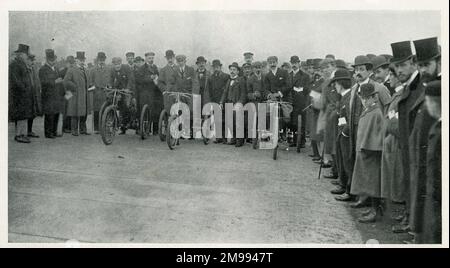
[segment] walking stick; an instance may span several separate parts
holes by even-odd
[[[318,179],[319,181],[320,179],[321,173],[323,164],[324,150],[325,146],[323,146],[321,158],[320,162],[321,161],[319,170]]]

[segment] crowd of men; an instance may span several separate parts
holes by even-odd
[[[268,57],[266,61],[253,61],[253,53],[244,53],[244,63],[240,66],[236,61],[228,66],[229,74],[223,72],[221,60],[215,58],[210,66],[202,55],[196,59],[196,68],[186,65],[186,57],[168,49],[165,54],[167,65],[159,69],[153,62],[156,53],[148,52],[143,59],[132,52],[126,53],[126,64],[118,57],[112,58],[111,65],[106,64],[106,53],[98,52],[94,65],[86,66],[84,51],[66,58],[63,66],[59,66],[54,49],[45,50],[46,62],[39,70],[33,67],[34,55],[30,54],[29,46],[20,44],[9,69],[10,118],[16,125],[15,141],[28,144],[31,138],[40,137],[31,129],[34,117],[44,115],[45,138],[54,138],[62,136],[57,132],[58,120],[63,117],[64,131],[73,135],[86,134],[86,116],[93,111],[95,133],[98,132],[100,108],[106,99],[104,88],[130,89],[134,94],[137,109],[130,109],[130,102],[122,101],[119,105],[123,119],[121,128],[124,135],[128,128],[136,128],[133,124],[143,105],[148,103],[152,108],[153,134],[157,134],[159,114],[164,109],[169,109],[173,101],[163,96],[163,92],[182,92],[202,95],[202,104],[209,103],[244,105],[250,101],[256,104],[269,100],[283,101],[282,111],[285,124],[281,128],[297,130],[300,116],[302,125],[290,142],[295,146],[296,136],[300,135],[300,146],[305,148],[306,138],[310,137],[313,161],[332,171],[326,176],[337,187],[331,191],[337,201],[351,202],[354,209],[365,208],[358,219],[362,224],[378,221],[389,203],[395,203],[404,206],[401,215],[390,215],[399,223],[391,228],[394,233],[411,233],[411,240],[407,243],[441,243],[441,51],[436,37],[413,41],[416,53],[412,53],[411,41],[391,43],[392,55],[358,55],[350,65],[330,54],[323,59],[316,58],[303,61],[295,55],[280,67],[277,56]],[[237,146],[243,146],[248,139],[226,139],[219,135],[215,142]],[[91,103],[87,96],[92,91]]]

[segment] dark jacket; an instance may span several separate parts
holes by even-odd
[[[311,83],[309,75],[300,70],[294,75],[293,72],[289,73],[289,86],[292,90],[293,110],[293,117],[297,115],[302,112],[302,110],[306,108],[309,104],[309,99],[310,87]],[[298,92],[294,90],[294,87],[299,88],[304,90]]]
[[[219,103],[220,101],[228,81],[230,77],[229,75],[221,71],[218,74],[214,73],[210,76],[209,89],[208,87],[209,95],[209,101],[216,103]]]
[[[9,103],[9,115],[10,119],[15,120],[23,120],[33,118],[36,114],[34,102],[34,92],[32,87],[32,83],[30,74],[25,62],[17,57],[9,66],[9,94],[10,98]]]
[[[222,95],[220,103],[231,103],[235,104],[238,103],[245,104],[246,102],[246,95],[247,97],[246,86],[245,81],[243,77],[239,77],[235,78],[233,83],[230,83],[234,80],[230,78],[227,83],[224,91]]]
[[[284,101],[288,101],[288,102],[292,101],[292,98],[291,93],[292,89],[290,88],[289,87],[289,75],[287,71],[280,68],[277,68],[276,74],[274,75],[271,70],[265,75],[265,83],[264,81],[265,89],[265,97],[269,94],[281,92],[283,96],[281,99]]]
[[[267,98],[264,94],[265,92],[265,86],[264,81],[265,83],[265,78],[263,74],[261,72],[260,79],[254,72],[247,80],[247,100],[249,101],[256,102],[260,102]]]
[[[63,78],[56,68],[56,66],[52,69],[48,64],[44,64],[39,71],[39,76],[41,84],[41,89],[43,112],[45,114],[55,114],[64,112],[65,101],[64,97],[65,91],[64,86],[62,82],[56,84],[55,81],[58,78]]]
[[[132,90],[134,75],[131,69],[127,66],[123,64],[122,64],[121,68],[117,71],[113,68],[110,70],[109,85],[117,89],[127,89]]]

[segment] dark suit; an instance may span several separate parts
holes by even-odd
[[[109,84],[114,88],[119,89],[127,89],[132,90],[134,78],[134,75],[132,70],[129,66],[122,64],[120,69],[118,71],[113,68],[110,72],[110,80]],[[128,104],[131,98],[130,96],[123,95],[118,104],[122,119],[121,122],[123,130],[127,127],[125,126],[130,123],[132,119],[132,112],[131,112]]]
[[[61,76],[54,65],[53,69],[47,63],[40,68],[39,72],[39,76],[41,84],[42,94],[42,103],[44,116],[44,128],[45,136],[57,136],[57,126],[58,122],[59,114],[64,112],[64,103],[65,101],[64,96],[65,92],[64,87],[62,81],[56,85],[55,80],[61,78]]]
[[[218,73],[214,73],[210,76],[210,80],[208,89],[209,93],[208,92],[209,97],[209,101],[216,103],[220,103],[222,95],[225,90],[225,88],[230,77],[229,75],[221,71]]]
[[[285,101],[291,102],[292,100],[291,91],[292,93],[292,88],[289,87],[289,75],[287,71],[280,68],[278,68],[274,76],[273,72],[270,70],[265,76],[264,84],[265,88],[265,95],[281,92],[283,96],[281,99]]]
[[[137,70],[135,74],[136,92],[137,110],[137,114],[140,115],[143,106],[146,104],[150,105],[152,107],[152,111],[154,110],[152,106],[155,102],[156,96],[156,91],[158,91],[157,86],[152,78],[152,75],[159,75],[158,69],[155,64],[150,65],[146,63]]]
[[[238,103],[244,105],[246,102],[247,96],[245,79],[242,77],[236,77],[235,79],[231,79],[227,83],[220,102],[222,104],[231,103],[234,105]],[[236,125],[236,113],[234,110],[233,115],[233,138],[236,138],[236,127],[241,127]],[[227,126],[227,130],[231,128],[231,126]],[[224,112],[226,112],[224,108]]]
[[[340,181],[341,186],[346,189],[346,193],[350,194],[350,190],[353,168],[351,157],[350,137],[349,132],[349,107],[350,103],[351,91],[350,91],[343,95],[337,105],[338,118],[345,118],[347,124],[343,125],[337,127],[336,152],[338,174]]]
[[[289,75],[289,85],[292,90],[293,111],[291,117],[291,122],[293,126],[297,126],[298,122],[298,116],[300,115],[302,120],[301,133],[301,143],[305,144],[306,140],[305,135],[307,121],[306,120],[306,111],[303,110],[309,105],[309,99],[310,87],[311,83],[309,75],[300,70],[294,75],[293,70]],[[298,92],[294,90],[294,86],[295,87],[303,90]]]

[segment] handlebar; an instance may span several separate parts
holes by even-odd
[[[105,88],[104,91],[106,93],[117,93],[125,95],[132,95],[135,93],[128,89],[117,89]]]
[[[271,103],[286,104],[293,104],[290,102],[282,101],[268,100],[263,102],[266,103]]]
[[[170,91],[167,91],[163,92],[163,95],[175,96],[180,97],[180,96],[185,97],[190,97],[188,98],[192,97],[192,94],[188,93],[180,92]]]

